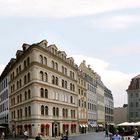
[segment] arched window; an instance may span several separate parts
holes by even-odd
[[[55,78],[53,74],[52,79],[52,84],[55,84]]]
[[[28,67],[27,66],[26,59],[24,62],[24,68]]]
[[[73,110],[71,110],[71,118],[73,118]]]
[[[73,118],[75,118],[75,110],[73,110]]]
[[[65,75],[67,75],[67,68],[65,68]]]
[[[17,95],[17,103],[19,103],[19,95]]]
[[[42,104],[41,109],[41,115],[44,115],[44,106]]]
[[[45,115],[48,115],[48,106],[45,106]]]
[[[45,71],[45,82],[48,82],[48,75]]]
[[[47,65],[47,59],[48,58],[44,57],[44,64]]]
[[[53,59],[52,61],[52,68],[54,69],[55,68]]]
[[[56,116],[59,116],[59,108],[56,108]]]
[[[24,84],[28,83],[27,82],[27,79],[25,74],[24,79]]]
[[[56,77],[56,85],[58,85],[58,77]]]
[[[13,83],[13,91],[15,91],[15,85]]]
[[[32,98],[31,97],[30,88],[28,91],[28,99]]]
[[[20,118],[22,118],[22,109],[20,109]]]
[[[31,117],[31,106],[28,106],[29,117],[30,115]]]
[[[70,90],[72,90],[72,83],[70,83]]]
[[[48,91],[49,90],[45,89],[45,98],[48,98]]]
[[[73,83],[73,91],[75,91],[75,85]]]
[[[20,102],[22,102],[22,94],[20,94]]]
[[[30,62],[30,58],[28,56],[27,61],[27,66],[29,66]]]
[[[80,102],[80,98],[79,100],[79,108],[81,104]]]
[[[22,82],[20,78],[20,89],[22,86]]]
[[[27,92],[25,90],[25,100],[27,100]]]
[[[25,117],[27,117],[27,107],[25,107]]]
[[[44,89],[42,87],[40,90],[40,96],[43,97],[44,97]]]
[[[43,64],[43,57],[44,56],[40,55],[40,63]]]
[[[70,103],[73,103],[73,97],[71,95],[70,99]]]
[[[28,73],[28,82],[30,82],[30,73]]]
[[[67,81],[65,81],[65,87],[67,90]]]
[[[62,78],[62,86],[64,89],[64,80]]]
[[[40,71],[40,80],[43,81],[44,81],[43,71]]]
[[[53,116],[57,115],[56,114],[55,111],[55,107],[53,107]]]
[[[55,69],[58,70],[58,63],[56,61],[55,65]]]
[[[17,90],[19,87],[19,81],[17,81]]]
[[[65,109],[63,108],[62,112],[62,116],[65,117]]]
[[[66,109],[66,117],[68,117],[68,109]]]

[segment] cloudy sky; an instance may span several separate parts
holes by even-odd
[[[98,73],[101,77],[105,85],[111,90],[114,97],[115,105],[116,107],[121,106],[125,103],[127,103],[127,99],[126,90],[132,77],[133,77],[140,73],[140,64],[138,61],[140,57],[140,1],[138,0],[91,0],[22,0],[0,0],[0,42],[1,46],[0,53],[0,73],[6,64],[7,64],[11,57],[15,57],[15,54],[18,49],[21,49],[22,44],[26,43],[30,44],[39,42],[42,40],[47,39],[50,44],[55,44],[60,50],[64,50],[69,56],[73,56],[78,65],[83,59],[86,60],[86,65],[90,64],[94,71]]]

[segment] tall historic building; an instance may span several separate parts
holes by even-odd
[[[85,73],[80,70],[78,72],[78,101],[79,99],[78,114],[79,128],[79,132],[84,133],[86,133],[88,130],[88,123],[87,108],[87,90],[85,75],[86,77]]]
[[[87,112],[88,118],[88,131],[91,132],[96,130],[97,124],[97,97],[96,90],[97,86],[96,82],[95,75],[94,71],[90,68],[90,66],[89,64],[87,68],[86,63],[85,61],[84,61],[80,64],[79,69],[85,73],[85,77],[87,85],[87,98],[88,104],[87,108],[88,108]]]
[[[82,133],[95,131],[97,128],[104,127],[105,121],[112,121],[112,116],[111,111],[105,112],[112,109],[112,106],[108,106],[108,101],[113,102],[113,98],[111,95],[110,90],[106,89],[101,79],[101,77],[90,68],[90,65],[86,66],[85,61],[82,62],[79,67],[74,63],[74,59],[71,57],[67,57],[67,54],[63,51],[58,50],[57,45],[48,45],[48,41],[44,40],[39,43],[34,44],[30,45],[24,43],[21,50],[17,50],[16,54],[16,58],[12,58],[8,64],[5,68],[0,77],[0,125],[4,125],[10,128],[11,132],[16,132],[17,135],[22,135],[24,130],[27,130],[30,137],[34,137],[41,133],[45,136],[60,136],[61,133],[65,133],[67,129],[69,134],[81,132]]]
[[[140,96],[140,75],[135,76],[137,77],[132,78],[132,79],[129,86],[128,87],[127,91],[128,103],[128,121],[131,122],[135,122],[140,121],[140,102],[139,104]]]
[[[97,94],[97,121],[99,129],[103,129],[105,122],[105,110],[104,95],[104,87],[105,89],[103,82],[101,81],[101,77],[97,74],[96,73],[97,88],[96,90]]]
[[[4,126],[8,131],[9,124],[8,126],[9,122],[9,84],[8,86],[9,78],[9,74],[10,64],[9,62],[3,71],[0,77],[0,126]]]
[[[111,91],[112,90],[110,90],[106,87],[105,86],[104,92],[104,96],[105,102],[104,100],[105,104],[105,122],[108,124],[112,124],[114,121],[114,102],[113,97]]]
[[[10,93],[9,97],[10,103],[10,122],[11,126],[10,127],[12,131],[15,130],[18,135],[22,134],[23,130],[27,130],[30,136],[37,136],[40,132],[45,136],[60,136],[61,133],[65,133],[66,130],[68,130],[69,134],[76,133],[78,129],[77,126],[77,113],[78,107],[77,82],[77,71],[78,67],[76,66],[72,57],[68,57],[64,51],[59,51],[55,45],[48,45],[48,41],[44,40],[39,43],[30,45],[26,44],[22,46],[23,50],[18,50],[16,54],[16,58],[12,60],[12,65],[9,73],[10,75],[9,88],[10,86]]]

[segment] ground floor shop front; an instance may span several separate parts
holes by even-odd
[[[12,128],[12,133],[14,133],[18,136],[19,136],[23,135],[24,131],[27,131],[29,137],[35,137],[39,134],[40,134],[47,137],[47,136],[52,137],[54,137],[61,136],[61,135],[66,133],[67,130],[69,135],[70,135],[74,133],[77,133],[78,131],[78,126],[76,122],[74,123],[69,123],[65,122],[65,123],[54,121],[56,122],[38,123],[31,123],[21,124],[13,125]]]

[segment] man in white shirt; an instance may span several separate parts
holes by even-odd
[[[28,136],[28,132],[26,131],[24,131],[24,140],[27,140]]]

